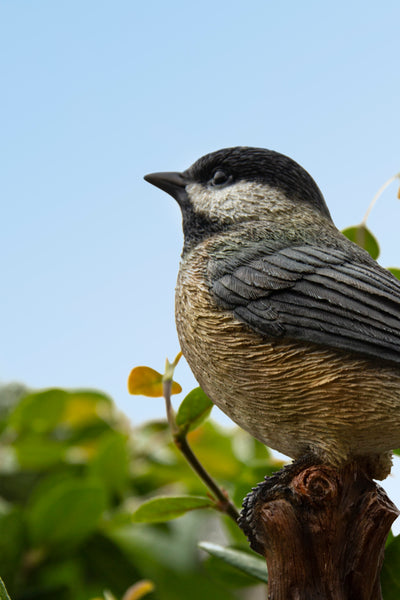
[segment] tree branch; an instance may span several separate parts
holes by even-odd
[[[385,541],[391,526],[399,512],[380,487],[366,476],[357,463],[351,463],[339,471],[329,466],[312,464],[308,457],[285,468],[262,483],[246,497],[239,523],[249,539],[251,547],[266,558],[269,575],[269,600],[381,600],[380,573],[383,561]]]

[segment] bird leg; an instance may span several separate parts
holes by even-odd
[[[323,464],[316,464],[312,457],[308,456],[287,466],[255,487],[245,498],[239,524],[248,537],[251,548],[266,558],[269,576],[268,600],[381,600],[380,573],[383,561],[385,540],[399,512],[380,486],[368,477],[358,463],[352,462],[339,469]]]

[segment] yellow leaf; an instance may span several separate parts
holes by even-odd
[[[178,383],[174,381],[172,383],[171,393],[172,395],[181,393],[182,392],[182,388],[179,383]]]
[[[125,593],[122,600],[139,600],[149,593],[153,591],[155,586],[151,581],[147,580],[143,580],[138,582],[129,588]]]
[[[144,366],[140,366],[134,368],[131,372],[128,379],[128,390],[130,394],[137,395],[143,395],[149,397],[163,397],[163,375],[149,367]],[[173,382],[172,385],[171,394],[177,394],[181,392],[182,388],[177,382]]]

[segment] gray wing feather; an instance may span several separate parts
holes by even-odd
[[[356,255],[334,248],[308,245],[287,248],[268,254],[260,253],[248,262],[230,267],[227,263],[225,273],[218,269],[220,275],[212,281],[212,290],[218,304],[233,311],[236,317],[263,335],[270,337],[284,337],[323,344],[337,348],[354,351],[374,357],[400,363],[400,282],[376,263],[363,259],[357,259]]]

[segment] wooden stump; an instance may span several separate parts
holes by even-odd
[[[383,561],[385,541],[392,525],[399,513],[382,488],[366,476],[356,463],[347,464],[341,471],[325,465],[316,465],[305,459],[288,466],[260,484],[245,498],[239,523],[249,539],[251,547],[266,558],[269,576],[268,595],[269,600],[381,600],[380,573]]]

